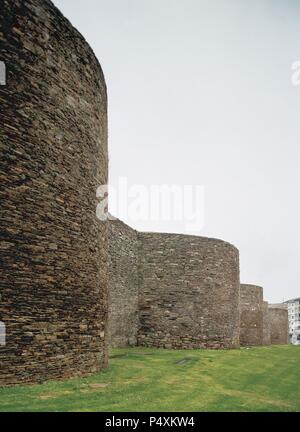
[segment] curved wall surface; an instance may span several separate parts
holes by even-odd
[[[241,284],[240,291],[240,344],[243,346],[258,346],[263,344],[263,288],[253,285]]]
[[[220,240],[191,236],[172,234],[148,233],[139,233],[140,245],[140,281],[139,306],[140,324],[138,338],[138,345],[171,348],[232,348],[239,346],[239,252],[234,246]]]
[[[109,345],[112,347],[125,347],[137,344],[138,318],[138,292],[139,288],[138,269],[139,250],[138,243],[138,233],[118,219],[108,221],[109,231],[109,279],[108,336]]]
[[[290,343],[289,342],[289,331],[288,312],[287,305],[269,305],[269,318],[270,322],[271,344],[275,345],[286,344]]]
[[[48,0],[3,1],[0,13],[1,27],[1,60],[5,62],[7,71],[6,85],[0,87],[1,107],[1,212],[0,216],[4,239],[1,243],[1,286],[0,319],[6,326],[6,346],[0,347],[0,385],[39,381],[85,374],[97,371],[106,364],[107,268],[107,227],[95,218],[97,186],[107,183],[107,105],[106,88],[102,70],[93,53],[83,38]]]
[[[269,312],[269,306],[268,302],[264,301],[263,304],[263,345],[270,345],[271,343],[270,323]]]

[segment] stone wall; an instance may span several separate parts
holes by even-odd
[[[270,326],[271,340],[271,344],[275,345],[284,344],[289,344],[289,333],[288,312],[287,305],[279,305],[275,304],[273,305],[269,305],[269,316]]]
[[[107,297],[107,225],[96,220],[96,187],[107,182],[107,99],[105,82],[101,68],[92,51],[82,37],[48,0],[3,0],[0,9],[1,33],[1,60],[7,64],[7,84],[0,87],[1,109],[0,113],[1,133],[1,208],[0,215],[3,238],[0,251],[1,281],[0,319],[6,326],[6,347],[0,347],[0,385],[11,384],[74,376],[96,372],[107,363],[106,335]]]
[[[225,242],[213,239],[173,234],[145,233],[140,233],[139,238],[141,243],[140,266],[140,281],[139,304],[140,324],[138,338],[138,345],[171,348],[231,348],[239,346],[239,253],[235,247]]]
[[[1,61],[6,62],[7,84],[0,87],[1,196],[2,203],[0,215],[3,237],[0,247],[1,288],[0,301],[1,340],[0,347],[0,385],[18,384],[84,375],[95,372],[106,366],[108,337],[112,346],[139,345],[170,348],[233,348],[239,346],[240,308],[239,253],[235,247],[221,240],[175,234],[139,233],[119,221],[104,223],[96,219],[96,188],[107,183],[107,98],[105,81],[100,65],[86,42],[49,0],[2,0],[0,14]],[[242,289],[241,342],[247,345],[261,345],[269,338],[266,305],[262,306],[262,288],[243,285]],[[271,343],[287,343],[288,332],[287,310],[277,307],[270,307]],[[110,293],[108,300],[108,268]]]
[[[271,344],[270,322],[269,313],[269,307],[268,302],[264,301],[263,304],[263,345],[266,346]]]
[[[241,284],[240,299],[240,342],[241,346],[258,346],[263,344],[263,290],[261,287],[253,285]]]
[[[115,347],[124,347],[130,345],[136,345],[137,341],[138,321],[138,233],[119,220],[113,220],[108,222],[109,226],[109,302],[108,325],[108,337],[110,346]]]

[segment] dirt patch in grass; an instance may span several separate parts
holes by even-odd
[[[108,387],[109,384],[107,383],[93,383],[89,385],[90,388],[95,389],[100,389]]]
[[[65,396],[72,394],[72,392],[70,391],[64,390],[66,391],[54,392],[45,393],[39,396],[39,399],[42,400],[54,399]]]

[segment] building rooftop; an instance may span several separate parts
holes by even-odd
[[[292,299],[291,299],[284,302],[285,303],[289,303],[299,301],[300,303],[300,297]]]

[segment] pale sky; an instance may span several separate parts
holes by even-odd
[[[199,235],[221,238],[240,248],[241,282],[263,285],[265,299],[273,303],[300,296],[300,208],[299,197],[300,175],[300,86],[296,87],[291,84],[291,64],[300,60],[300,2],[296,0],[64,0],[53,0],[56,5],[89,42],[101,64],[106,78],[109,101],[109,133],[110,183],[116,185],[120,176],[127,177],[129,184],[203,185],[205,189],[205,223]],[[144,221],[138,222],[125,218],[125,222],[141,230],[195,233],[187,230],[185,222]],[[116,209],[111,209],[116,216],[123,217]]]

